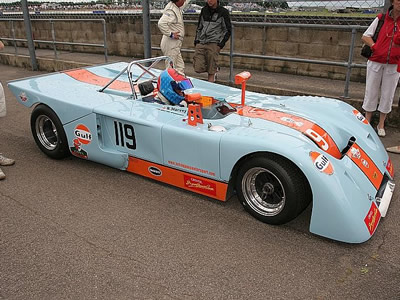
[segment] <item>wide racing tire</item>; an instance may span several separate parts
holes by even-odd
[[[308,205],[311,201],[312,197],[311,189],[304,175],[296,165],[286,159],[276,155],[270,155],[268,156],[260,156],[252,158],[245,162],[239,170],[236,180],[236,189],[239,200],[246,211],[259,220],[266,223],[276,225],[285,223],[290,221],[300,214]]]
[[[47,155],[52,158],[57,159],[61,159],[66,157],[70,155],[70,152],[68,148],[68,144],[65,132],[61,122],[54,111],[45,105],[38,105],[33,111],[31,115],[31,130],[35,141],[39,148]]]

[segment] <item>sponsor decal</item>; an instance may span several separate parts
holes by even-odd
[[[368,120],[357,110],[355,109],[354,108],[353,113],[359,121],[360,121],[365,124],[368,124]]]
[[[394,177],[394,170],[393,165],[390,159],[390,157],[386,165],[385,161],[384,163],[383,163],[386,168],[386,169],[389,173],[392,178]]]
[[[204,193],[215,196],[216,194],[216,184],[213,182],[198,178],[196,178],[186,175],[184,175],[184,186],[192,190],[199,191],[203,193]]]
[[[331,175],[334,173],[333,165],[325,155],[314,151],[310,151],[310,156],[313,162],[315,167],[321,172],[326,174]]]
[[[299,127],[303,126],[303,122],[297,121],[296,121],[293,119],[289,117],[281,117],[281,120],[284,122],[288,123],[292,125],[296,125],[294,126]]]
[[[70,148],[71,153],[75,156],[83,159],[87,159],[88,157],[88,152],[81,148],[82,142],[81,144],[80,140],[77,138],[73,140],[74,146]]]
[[[148,169],[149,173],[150,173],[155,176],[162,176],[162,171],[158,168],[154,166],[150,166]]]
[[[128,161],[127,171],[140,175],[181,188],[222,201],[226,201],[227,190],[228,186],[227,182],[222,182],[189,173],[185,171],[179,170],[173,167],[169,167],[150,162],[131,156],[129,156]],[[157,168],[162,174],[159,176],[154,176],[152,172],[157,172]]]
[[[28,99],[25,93],[23,92],[21,92],[19,96],[19,98],[20,98],[22,102],[26,102]]]
[[[184,107],[180,107],[165,105],[167,106],[163,106],[157,109],[168,112],[180,115],[187,115],[188,109]]]
[[[206,170],[191,166],[178,162],[172,161],[168,161],[168,164],[186,169],[193,171],[203,173],[201,174],[206,174],[212,176],[216,176],[215,172],[213,172]]]
[[[83,144],[90,144],[90,143],[92,140],[92,135],[89,129],[85,125],[81,124],[80,124],[75,127],[74,132],[75,137]]]
[[[369,211],[364,220],[370,234],[371,235],[373,234],[378,224],[381,217],[381,215],[378,208],[377,207],[373,201]]]
[[[362,157],[361,161],[364,167],[369,168],[369,166],[368,162],[364,159]]]
[[[350,153],[351,153],[351,157],[358,159],[362,158],[361,157],[361,155],[359,149],[355,148],[351,148]]]
[[[383,175],[378,168],[374,162],[362,148],[356,143],[354,143],[346,154],[346,156],[350,158],[352,162],[356,164],[358,167],[365,175],[370,181],[375,188],[375,189],[379,189],[379,187],[383,179]]]

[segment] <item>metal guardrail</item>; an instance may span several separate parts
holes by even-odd
[[[106,23],[105,19],[34,19],[30,22],[46,21],[51,23],[51,30],[52,40],[32,40],[36,43],[48,44],[52,44],[53,46],[55,58],[58,59],[57,49],[57,45],[83,46],[98,47],[103,48],[104,52],[105,62],[108,62],[108,49],[107,44]],[[77,21],[98,22],[102,22],[103,26],[103,44],[89,43],[81,43],[60,41],[56,41],[56,38],[54,24],[56,22],[75,22]],[[29,41],[26,39],[20,39],[15,37],[15,31],[14,22],[23,22],[24,19],[9,18],[5,18],[0,21],[9,21],[11,25],[11,32],[12,38],[0,38],[3,40],[8,41],[12,41],[14,46],[15,51],[15,55],[18,55],[17,42],[22,42],[26,43]]]
[[[221,52],[220,55],[226,56],[230,56],[230,63],[229,80],[232,85],[234,83],[233,78],[234,57],[241,57],[285,61],[316,64],[338,66],[347,68],[343,98],[349,98],[349,89],[351,73],[352,68],[366,68],[366,64],[357,64],[353,63],[353,57],[356,40],[356,35],[357,31],[362,31],[366,30],[367,26],[355,25],[334,25],[312,24],[281,23],[250,22],[240,22],[232,21],[232,34],[230,40],[230,52]],[[235,26],[242,26],[265,27],[263,28],[272,27],[295,27],[302,28],[325,29],[335,29],[351,31],[351,41],[349,51],[349,55],[347,61],[338,61],[316,60],[291,57],[272,56],[252,54],[240,53],[234,51]],[[194,53],[194,50],[190,49],[181,49],[182,52]],[[187,23],[197,24],[197,21],[183,21]],[[152,50],[161,50],[161,47],[152,47]],[[151,22],[156,22],[159,20],[152,19]]]
[[[230,52],[221,52],[221,55],[230,57],[230,63],[229,80],[233,85],[233,77],[234,57],[240,57],[255,58],[259,59],[285,61],[336,66],[347,68],[343,98],[349,98],[349,87],[352,68],[366,68],[366,64],[357,64],[353,63],[353,57],[356,40],[356,35],[357,31],[365,30],[368,26],[352,25],[334,25],[312,24],[284,23],[249,22],[242,22],[232,21],[232,35],[230,39]],[[234,46],[235,28],[240,26],[245,26],[262,27],[265,29],[268,27],[291,27],[321,29],[335,29],[351,31],[351,40],[349,49],[349,53],[347,61],[333,61],[308,59],[292,57],[272,56],[235,52]],[[55,58],[58,59],[57,50],[56,45],[69,45],[99,47],[104,48],[105,61],[108,62],[107,47],[106,24],[105,19],[36,19],[31,22],[43,21],[47,21],[51,23],[52,41],[38,40],[33,41],[39,43],[52,44],[54,49]],[[65,42],[56,41],[55,36],[54,22],[63,22],[66,21],[100,21],[103,25],[103,30],[104,44]],[[15,36],[14,22],[20,22],[24,19],[1,19],[0,21],[11,21],[11,26],[12,38],[1,38],[7,41],[13,41],[16,55],[18,55],[16,42],[27,42],[27,39],[17,39]],[[181,49],[181,52],[194,53],[194,49]],[[185,23],[197,24],[197,21],[191,20],[184,20]],[[152,47],[151,50],[161,50],[160,47]],[[157,22],[157,19],[151,19],[151,22]]]

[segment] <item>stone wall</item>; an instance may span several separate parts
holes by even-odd
[[[289,27],[272,27],[266,28],[234,25],[234,53],[289,57],[318,60],[326,60],[342,62],[347,62],[348,58],[351,39],[351,31]],[[131,17],[111,17],[106,20],[106,29],[108,52],[111,55],[125,56],[138,58],[143,57],[144,49],[142,23],[142,19]],[[274,60],[266,60],[253,58],[235,57],[234,62],[235,68],[264,70],[268,71],[304,75],[344,80],[347,70],[343,67],[304,63],[289,62]],[[98,21],[77,21],[55,21],[54,24],[56,40],[66,42],[103,44],[103,24]],[[37,20],[32,20],[32,28],[34,39],[41,40],[52,40],[51,25],[49,21]],[[193,49],[193,42],[196,28],[196,24],[188,23],[186,27],[186,34],[183,45],[183,49]],[[58,45],[56,49],[97,53],[103,53],[104,49],[85,46],[64,46]],[[159,47],[161,36],[155,21],[151,23],[152,47]],[[357,32],[356,45],[354,56],[354,63],[366,63],[365,59],[360,56],[361,40],[361,32]],[[353,68],[351,77],[352,81],[365,81],[365,68]],[[11,22],[0,21],[0,37],[11,37]],[[23,22],[14,22],[15,36],[22,39],[26,38]],[[221,66],[229,66],[229,56],[221,55],[220,60]],[[186,61],[191,61],[193,53],[183,52],[183,56]],[[52,49],[53,45],[45,44],[38,44],[38,47]],[[229,40],[222,52],[229,52],[230,48]],[[161,55],[160,51],[152,50],[153,56]]]

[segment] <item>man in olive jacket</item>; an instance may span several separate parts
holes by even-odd
[[[213,82],[215,81],[215,77],[218,67],[218,57],[221,50],[230,37],[232,28],[229,13],[229,11],[220,5],[218,0],[207,0],[206,4],[202,9],[199,18],[194,42],[195,48],[195,53],[193,59],[193,64],[195,72],[199,73],[208,72],[208,81]]]

